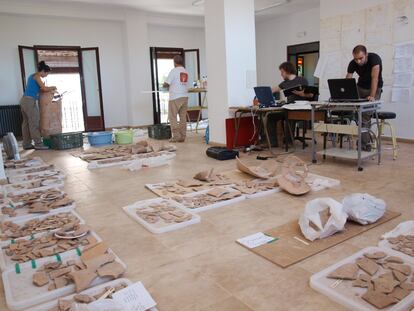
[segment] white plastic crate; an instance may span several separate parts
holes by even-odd
[[[79,223],[81,224],[85,224],[85,222],[83,218],[77,213],[72,209],[71,209],[66,212],[59,212],[53,211],[46,214],[39,215],[35,214],[30,214],[33,215],[29,218],[25,219],[18,219],[15,221],[11,221],[14,223],[21,226],[28,222],[28,221],[36,219],[38,220],[42,220],[50,216],[56,215],[62,213],[69,213],[73,215],[77,218],[79,219]],[[42,232],[41,232],[31,235],[35,238],[43,235],[49,232],[53,232],[59,230],[57,229],[53,230],[50,230]],[[0,226],[0,234],[2,234],[3,233]],[[6,241],[10,241],[11,239],[7,240],[3,240]],[[24,238],[26,237],[22,237],[20,238]]]
[[[29,213],[27,208],[18,208],[16,209],[17,213],[17,216],[13,217],[8,216],[0,213],[0,221],[11,221],[26,220],[30,219],[34,216],[45,215],[49,214],[51,212],[67,212],[76,208],[75,203],[72,204],[51,210],[49,213]]]
[[[20,168],[6,168],[5,171],[8,172],[22,170],[29,168],[37,167],[42,166],[47,164],[39,157],[34,157],[30,159],[21,159],[23,160],[27,160],[27,161],[24,167]]]
[[[31,265],[26,265],[21,267],[20,273],[16,273],[14,268],[5,270],[2,274],[3,283],[7,306],[12,310],[20,310],[25,309],[53,300],[75,293],[75,285],[72,283],[64,287],[50,291],[48,291],[48,286],[38,287],[33,285],[32,278],[37,269],[33,269]],[[110,281],[110,278],[106,277],[105,278],[97,277],[92,283],[90,288]],[[73,254],[62,254],[61,259],[64,263],[70,260],[77,260],[79,255]],[[51,262],[51,259],[43,259],[39,260],[38,267],[46,263]],[[126,270],[126,265],[115,255],[117,260]],[[111,253],[114,253],[110,250]]]
[[[394,237],[396,237],[400,235],[414,235],[414,221],[405,221],[396,226],[394,229],[382,235],[382,240],[379,241],[378,246],[386,249],[395,251],[399,253],[402,253],[392,249],[392,244],[387,241],[387,238]],[[404,254],[408,257],[409,255]]]
[[[189,208],[182,204],[187,211],[191,211],[196,213],[205,211],[213,209],[219,208],[240,202],[246,200],[246,196],[242,194],[241,196],[228,200],[220,201],[203,207],[195,208]],[[192,193],[181,196],[184,197],[193,197],[198,195],[199,194],[204,194],[210,191],[211,189],[201,191]],[[231,192],[237,192],[234,189],[226,187],[213,187],[216,188],[222,188],[227,189]]]
[[[145,227],[149,231],[156,234],[159,234],[180,229],[200,222],[201,220],[200,216],[199,216],[185,208],[177,202],[173,200],[159,198],[154,199],[139,201],[129,206],[123,207],[123,210],[133,219]],[[160,203],[164,201],[168,201],[167,202],[175,207],[180,210],[191,215],[192,219],[188,221],[180,223],[173,223],[169,224],[161,222],[153,224],[146,222],[145,220],[138,216],[136,212],[140,209],[144,208],[153,203]]]
[[[317,291],[325,295],[332,300],[344,306],[353,311],[375,311],[379,310],[367,302],[360,297],[367,290],[366,288],[352,287],[352,281],[342,281],[336,286],[333,284],[338,280],[327,278],[327,275],[342,265],[355,262],[358,258],[363,257],[363,253],[371,253],[381,251],[385,252],[390,256],[397,256],[404,260],[405,264],[409,264],[414,272],[414,259],[406,255],[392,250],[376,247],[367,247],[331,266],[311,276],[310,281],[310,286]],[[386,308],[382,309],[388,311],[406,311],[414,302],[414,292],[410,292],[412,293],[398,303]],[[379,271],[373,276],[377,276],[383,273],[384,269],[380,267]]]
[[[6,242],[0,242],[0,267],[1,271],[4,271],[8,269],[13,268],[16,264],[16,262],[14,261],[8,256],[5,253],[4,247],[9,245],[12,242],[8,241],[4,241]],[[78,253],[76,249],[72,249],[61,253],[59,253],[59,255],[66,254],[72,254],[76,255]],[[102,240],[94,231],[90,231],[91,235],[96,238],[97,242],[102,242]],[[28,266],[32,266],[32,261],[27,261],[23,263],[19,263],[20,267]],[[49,261],[55,257],[57,255],[54,255],[50,256],[41,258],[34,260],[37,262],[44,259],[48,259]],[[82,252],[85,247],[86,246],[84,246],[80,246],[78,247]]]
[[[129,286],[133,284],[129,279],[124,278],[120,278],[88,289],[80,293],[80,294],[84,294],[92,296],[94,296],[100,293],[107,287],[115,287],[121,285],[125,285]],[[57,307],[58,305],[58,299],[54,300],[46,303],[26,310],[27,311],[47,311]],[[68,300],[73,300],[74,294],[67,296],[61,298],[61,299]],[[157,307],[156,309],[155,307],[148,310],[146,311],[157,311]]]

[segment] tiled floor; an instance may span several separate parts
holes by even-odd
[[[393,162],[391,152],[385,151],[382,165],[378,166],[374,160],[367,160],[364,172],[357,172],[355,163],[331,159],[309,167],[312,172],[341,180],[341,186],[335,189],[327,190],[301,197],[294,197],[281,193],[202,213],[202,223],[181,230],[160,235],[151,234],[125,214],[120,208],[135,201],[156,197],[151,192],[145,189],[144,184],[194,176],[197,171],[214,167],[219,171],[232,169],[236,166],[234,161],[219,162],[206,157],[202,136],[191,136],[186,144],[178,144],[177,156],[171,165],[137,172],[131,172],[118,168],[112,168],[90,171],[86,167],[86,163],[72,156],[68,152],[46,151],[37,153],[66,172],[67,177],[65,190],[76,200],[78,212],[128,265],[126,277],[134,281],[142,281],[158,303],[160,311],[195,311],[300,310],[343,310],[345,309],[309,288],[310,275],[324,268],[364,247],[377,244],[380,235],[391,229],[400,222],[414,217],[414,170],[413,161],[414,145],[402,144],[398,160]],[[284,270],[235,244],[235,239],[252,233],[271,228],[298,218],[306,202],[315,197],[330,196],[339,200],[345,195],[354,192],[366,192],[384,199],[391,209],[402,212],[403,216]],[[309,150],[303,151],[298,147],[297,156],[310,160]],[[3,292],[0,288],[0,310],[6,310]],[[255,155],[242,155],[246,161],[255,162]]]

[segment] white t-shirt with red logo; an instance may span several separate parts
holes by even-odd
[[[165,82],[169,84],[169,98],[170,100],[174,100],[183,97],[188,97],[188,75],[189,77],[187,70],[183,67],[177,67],[173,69],[172,69],[169,74]]]

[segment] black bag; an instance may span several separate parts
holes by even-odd
[[[220,161],[234,159],[239,156],[239,152],[235,150],[228,149],[224,147],[211,147],[207,149],[206,154],[210,157]]]

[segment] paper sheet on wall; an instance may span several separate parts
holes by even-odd
[[[413,73],[397,73],[395,74],[394,75],[394,81],[393,86],[401,87],[405,87],[407,88],[413,86]]]
[[[400,103],[410,103],[411,93],[409,88],[393,88],[392,91],[391,101],[393,102]]]
[[[115,301],[122,305],[125,311],[145,311],[152,308],[152,307],[156,306],[156,303],[147,291],[141,282],[138,282],[121,290],[117,292],[112,295],[114,300]]]
[[[405,44],[400,44],[395,46],[395,52],[394,56],[395,58],[414,57],[414,43],[409,43]]]
[[[412,63],[412,58],[406,57],[402,58],[395,58],[394,61],[394,73],[405,73],[413,71],[413,65],[412,67],[413,61]]]

